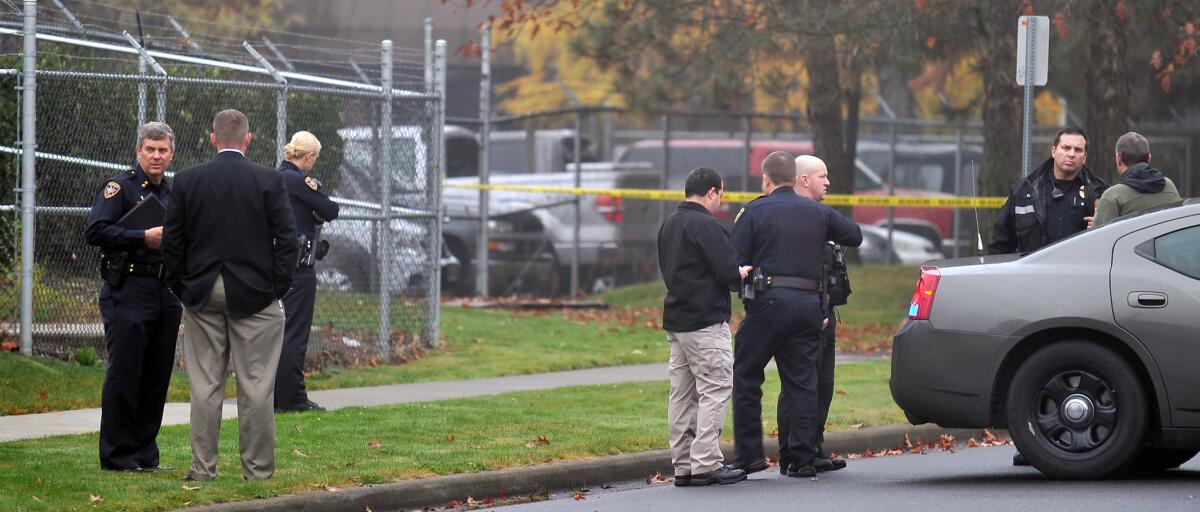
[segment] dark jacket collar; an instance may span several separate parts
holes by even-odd
[[[678,206],[678,210],[692,210],[705,213],[703,214],[712,215],[707,208],[700,204],[690,201],[685,200],[681,202]]]
[[[243,159],[247,159],[244,155],[238,151],[230,149],[218,151],[216,158],[226,158]]]
[[[1042,183],[1049,184],[1050,180],[1054,179],[1053,174],[1053,158],[1048,158],[1033,172],[1026,178],[1026,182],[1035,188],[1038,183]],[[1104,182],[1095,176],[1085,163],[1075,178],[1088,188],[1102,187],[1107,185]]]
[[[303,175],[303,172],[295,164],[285,159],[280,163],[279,167],[279,171],[292,170],[299,172]]]
[[[1118,179],[1116,183],[1126,185],[1138,192],[1145,193],[1156,193],[1160,192],[1165,188],[1166,180],[1165,176],[1158,170],[1152,167],[1147,163],[1138,163],[1127,169]]]
[[[797,196],[794,190],[791,186],[780,186],[771,192],[770,196],[782,196],[784,195]]]

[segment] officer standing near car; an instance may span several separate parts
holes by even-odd
[[[818,410],[815,427],[815,444],[819,458],[829,460],[828,464],[820,463],[832,471],[846,468],[846,460],[832,456],[823,449],[823,436],[834,392],[837,315],[835,307],[847,304],[851,292],[844,250],[841,246],[833,242],[827,242],[822,251],[822,270],[826,292],[825,322],[821,334],[822,341],[817,378]],[[797,195],[822,203],[830,185],[827,166],[821,159],[810,155],[801,155],[795,159],[797,178],[794,188]],[[777,418],[780,451],[779,466],[781,474],[786,474],[790,463],[787,440],[791,429],[791,424],[788,418],[788,403],[787,394],[781,390],[778,401]]]
[[[99,457],[102,470],[145,471],[159,468],[160,458],[156,440],[160,427],[173,364],[182,310],[179,299],[166,287],[161,253],[162,225],[146,229],[129,229],[119,224],[120,219],[152,195],[166,207],[170,201],[170,188],[164,176],[174,157],[174,133],[166,123],[149,122],[139,128],[136,147],[136,161],[133,168],[108,180],[99,193],[89,216],[85,236],[87,243],[101,248],[101,274],[104,281],[99,293],[99,306],[105,331],[106,370],[102,393],[102,411],[99,442]]]
[[[1087,156],[1087,138],[1083,130],[1076,127],[1067,127],[1058,131],[1051,147],[1051,157],[1028,176],[1016,181],[995,221],[992,238],[988,246],[988,254],[1024,253],[1033,251],[1086,229],[1093,215],[1096,202],[1107,188],[1108,184],[1091,173],[1085,164]]]
[[[340,207],[321,192],[322,185],[316,178],[309,176],[320,154],[321,144],[314,135],[306,131],[298,131],[284,148],[285,160],[281,163],[280,168],[295,217],[300,246],[300,256],[292,276],[292,286],[283,299],[286,320],[283,345],[276,374],[274,401],[275,412],[325,410],[307,397],[304,381],[304,364],[310,335],[316,295],[315,261],[321,259],[328,249],[328,242],[318,239],[321,225],[336,218]]]
[[[739,257],[739,264],[753,267],[749,289],[744,286],[743,297],[746,316],[737,329],[734,358],[734,422],[737,459],[731,466],[752,473],[766,469],[762,443],[761,404],[765,365],[774,357],[779,369],[781,385],[787,395],[789,420],[792,426],[788,439],[789,476],[804,477],[832,469],[827,459],[820,459],[815,443],[815,428],[818,408],[817,377],[824,314],[821,255],[827,240],[855,247],[863,241],[859,226],[829,207],[795,194],[796,164],[792,155],[782,151],[769,154],[762,163],[762,189],[765,196],[747,204],[735,219],[731,242]]]

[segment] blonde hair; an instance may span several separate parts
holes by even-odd
[[[288,160],[294,160],[306,156],[310,153],[319,153],[321,149],[321,144],[317,138],[311,133],[307,131],[299,131],[294,133],[289,143],[284,146],[284,157]]]

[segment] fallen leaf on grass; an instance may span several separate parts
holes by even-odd
[[[453,442],[456,440],[456,436],[452,435],[453,434],[449,434],[445,436],[445,440],[448,442]]]
[[[307,455],[302,452],[297,448],[293,448],[293,454],[300,457],[307,457]]]
[[[847,396],[847,394],[845,391],[841,390],[835,390],[835,395],[840,396]]]
[[[48,400],[48,394],[47,392],[43,390],[38,393],[38,397],[40,401],[44,401]]]
[[[538,445],[546,445],[550,444],[550,440],[545,436],[537,436],[534,440],[530,440],[523,445],[527,448],[532,448]]]
[[[849,429],[854,430],[860,429],[864,427],[864,423],[858,423],[849,426]]]
[[[32,499],[35,501],[42,503],[44,503],[44,501],[35,495],[32,495]]]
[[[380,440],[376,439],[372,439],[368,444],[368,448],[380,448],[383,446]]]
[[[100,496],[94,495],[89,495],[89,501],[93,503],[100,502],[104,500],[105,499]]]
[[[198,490],[202,487],[198,486],[189,486],[185,484],[181,486],[183,490],[194,491]]]
[[[294,432],[299,433],[303,433],[299,425],[293,427]]]
[[[329,492],[336,492],[340,489],[330,486],[326,486],[325,489]]]

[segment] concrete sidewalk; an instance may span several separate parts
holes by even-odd
[[[607,367],[538,374],[467,380],[424,382],[371,387],[339,389],[309,392],[310,399],[329,409],[359,406],[365,407],[491,395],[517,391],[538,390],[581,385],[609,384],[631,382],[667,381],[667,371],[665,362],[641,365]],[[24,415],[0,416],[0,442],[67,434],[81,434],[99,431],[101,411],[97,408]],[[188,403],[168,403],[164,411],[163,425],[189,424],[190,408]],[[848,364],[876,360],[880,358],[850,354],[838,354],[838,364]],[[226,399],[223,408],[223,419],[237,418],[236,399]]]

